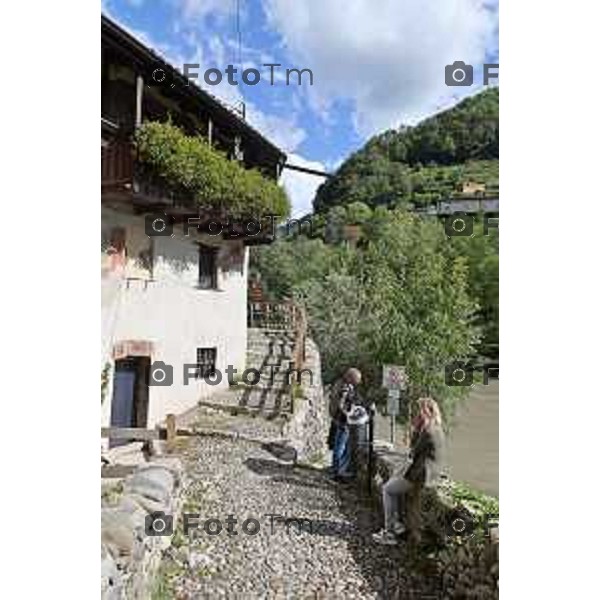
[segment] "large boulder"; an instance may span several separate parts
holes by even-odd
[[[175,475],[169,470],[160,466],[149,466],[139,470],[129,477],[124,484],[124,492],[129,493],[138,494],[159,503],[169,504],[175,485]]]

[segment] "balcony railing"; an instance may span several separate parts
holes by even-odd
[[[111,187],[120,188],[132,185],[134,174],[134,149],[132,143],[128,141],[114,141],[101,148],[101,182],[103,187]]]
[[[169,186],[165,182],[148,171],[136,160],[136,151],[133,143],[129,140],[114,140],[101,148],[101,182],[103,192],[113,193],[118,192],[132,193],[140,203],[147,203],[151,205],[163,205],[179,208],[188,208],[193,204],[185,194],[179,193]]]

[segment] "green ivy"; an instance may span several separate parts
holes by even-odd
[[[189,136],[171,123],[147,122],[137,129],[135,136],[139,165],[151,175],[158,178],[174,192],[187,198],[205,210],[235,218],[261,218],[270,214],[286,217],[290,214],[290,203],[285,192],[277,183],[266,178],[258,171],[245,169],[240,163],[228,159],[224,154],[213,148],[200,136]]]

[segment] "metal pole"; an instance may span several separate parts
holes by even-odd
[[[395,415],[391,413],[390,418],[390,436],[392,445],[395,445]]]
[[[373,464],[373,452],[374,430],[374,411],[369,408],[368,436],[367,479],[367,492],[370,497],[372,493],[372,480],[373,472],[372,474]]]

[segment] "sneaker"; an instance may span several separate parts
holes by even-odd
[[[397,541],[395,535],[391,532],[385,529],[373,534],[372,537],[373,541],[379,544],[388,545],[397,545]]]

